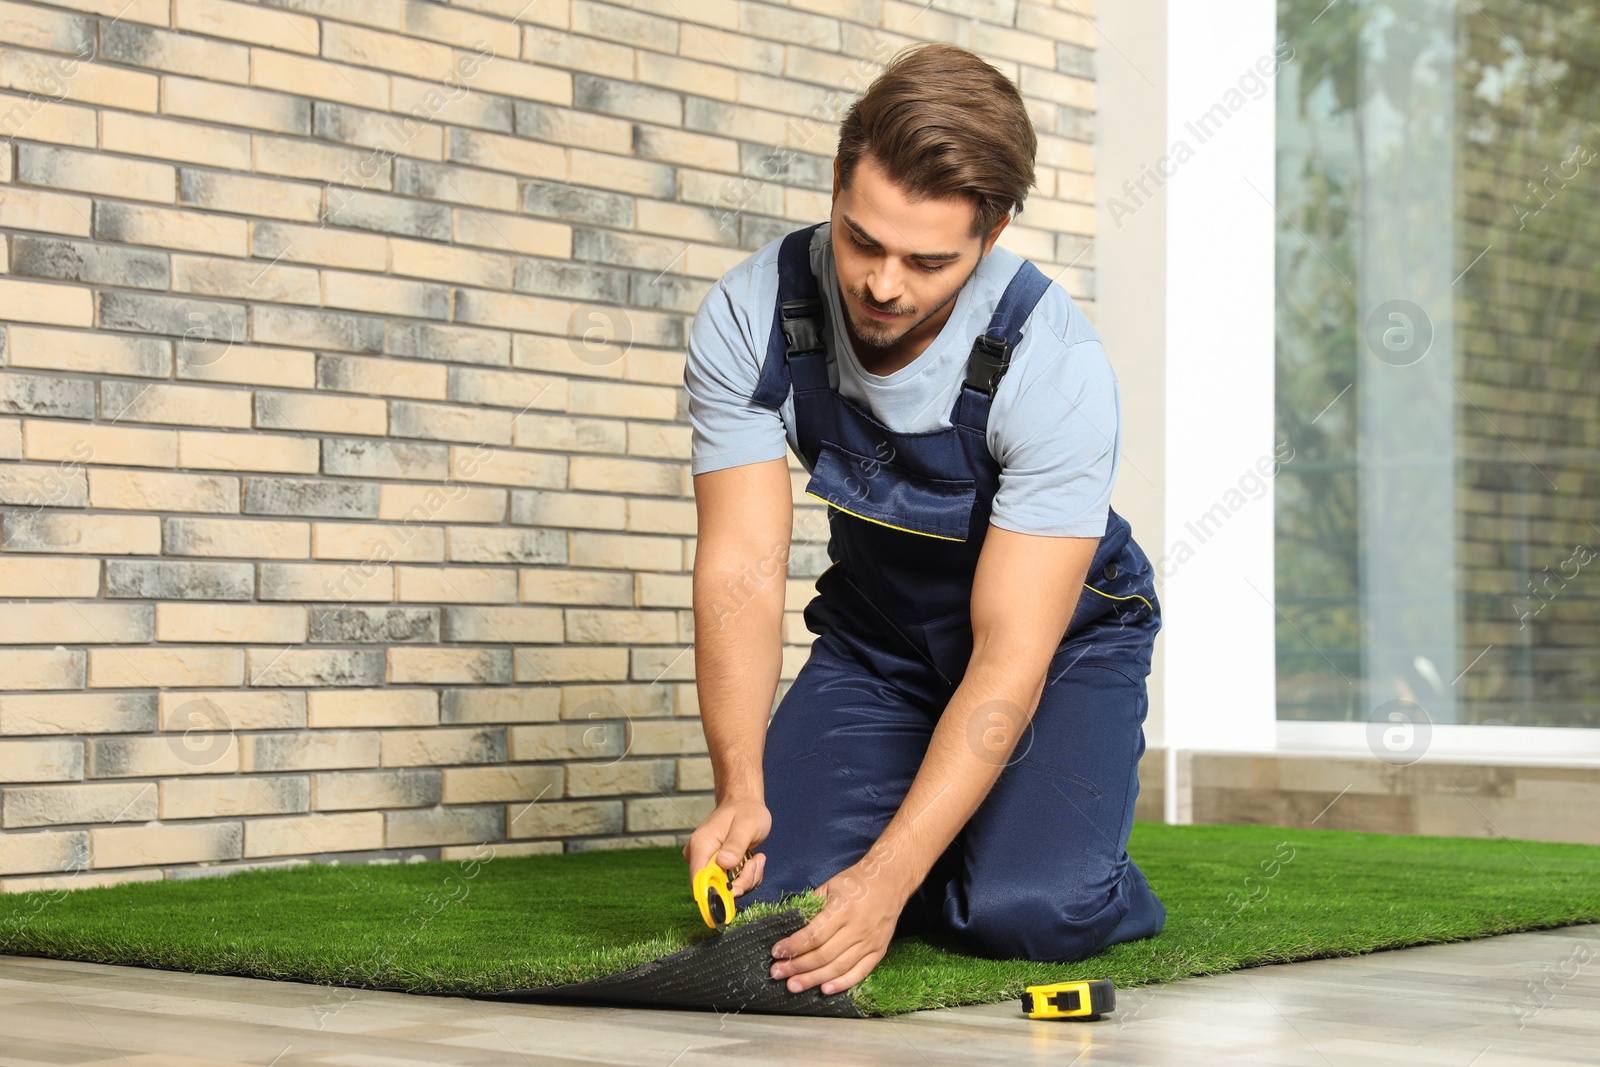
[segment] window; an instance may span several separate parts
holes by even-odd
[[[1541,3],[1530,0],[1279,0],[1278,34],[1296,53],[1277,75],[1276,438],[1295,449],[1276,482],[1277,707],[1279,720],[1373,720],[1396,708],[1435,723],[1600,727],[1600,2]]]

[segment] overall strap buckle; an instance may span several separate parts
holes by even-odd
[[[980,334],[975,338],[969,358],[965,385],[987,395],[992,398],[1009,366],[1013,345],[1002,338],[993,337],[988,334]]]
[[[781,242],[777,259],[778,281],[775,307],[760,375],[751,397],[752,402],[776,411],[782,408],[793,387],[790,357],[811,351],[823,351],[821,320],[822,312],[816,282],[809,263],[810,242],[820,223],[788,233]]]
[[[801,298],[782,301],[780,305],[780,323],[785,342],[785,358],[825,350],[822,334],[823,315],[821,301],[816,298]]]
[[[975,339],[969,360],[965,386],[985,395],[992,401],[1002,378],[1008,369],[1013,349],[1022,339],[1024,326],[1051,283],[1030,260],[1023,259],[995,306],[988,329]],[[987,413],[986,409],[979,418],[979,429],[986,425]]]

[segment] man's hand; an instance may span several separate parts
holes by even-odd
[[[713,859],[727,871],[737,867],[745,853],[765,840],[771,829],[771,815],[763,802],[755,799],[735,799],[722,802],[692,834],[682,853],[689,862],[689,876],[692,889],[694,875]],[[731,885],[731,893],[737,897],[760,884],[764,868],[765,854],[757,852],[751,857]]]
[[[835,875],[815,891],[829,900],[820,914],[802,929],[774,944],[772,952],[778,961],[771,969],[772,978],[788,977],[787,990],[798,993],[820,984],[822,993],[831,994],[853,987],[873,970],[886,953],[900,915],[910,895],[887,871],[887,866],[870,855]]]

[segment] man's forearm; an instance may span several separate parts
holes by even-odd
[[[909,897],[989,793],[1030,721],[1043,689],[1044,673],[1012,656],[978,650],[938,722],[920,768],[897,813],[860,863],[866,875],[886,877],[903,897]]]
[[[698,558],[694,570],[695,666],[701,718],[712,763],[717,802],[740,796],[763,797],[762,764],[766,727],[781,668],[781,630],[788,545],[784,544],[756,563],[735,569]]]

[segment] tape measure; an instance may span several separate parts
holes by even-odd
[[[1021,997],[1022,1012],[1031,1018],[1075,1018],[1092,1020],[1115,1009],[1115,988],[1112,980],[1083,980],[1028,986]]]
[[[743,859],[730,871],[723,869],[714,858],[693,876],[692,892],[703,919],[710,928],[720,930],[733,918],[736,910],[731,885],[753,854],[753,849],[747,849]]]

